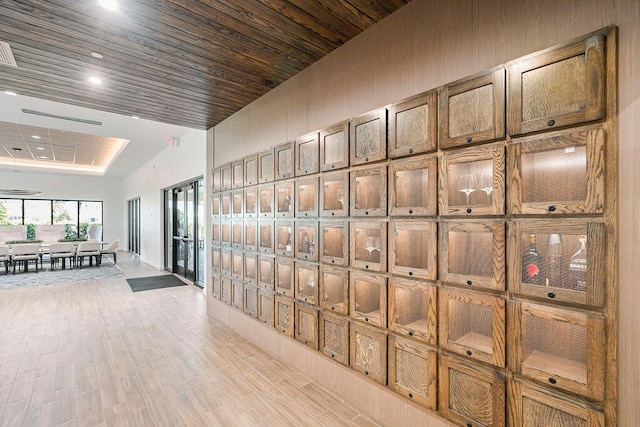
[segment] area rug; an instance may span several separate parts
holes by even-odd
[[[127,279],[127,281],[133,292],[180,286],[186,285],[187,284],[173,275],[169,274],[168,275],[164,275],[144,277]]]
[[[0,290],[10,289],[19,287],[42,286],[48,286],[60,283],[65,283],[89,280],[98,280],[124,276],[118,267],[109,260],[103,259],[102,263],[99,267],[91,266],[93,267],[86,266],[81,269],[58,269],[51,271],[48,267],[47,262],[36,274],[34,266],[30,266],[28,272],[17,272],[14,276],[10,270],[9,275],[4,275],[4,265],[0,270]]]

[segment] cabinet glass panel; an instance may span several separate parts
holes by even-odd
[[[259,199],[258,208],[258,215],[261,217],[274,217],[274,185],[263,185],[258,187],[258,195]]]
[[[294,143],[291,141],[274,147],[275,167],[275,179],[278,180],[294,177]]]
[[[224,193],[220,193],[221,200],[220,209],[220,213],[222,218],[230,218],[231,216],[232,202],[232,193],[230,192],[222,192]]]
[[[227,220],[223,221],[222,220],[220,224],[221,230],[221,245],[226,246],[231,246],[232,242],[232,232],[231,221]]]
[[[325,312],[322,312],[320,316],[320,349],[323,354],[345,365],[349,365],[349,319],[344,317]]]
[[[387,278],[377,275],[358,272],[351,272],[350,277],[350,317],[383,328],[387,328]]]
[[[212,196],[212,217],[215,218],[220,218],[221,213],[220,208],[221,198],[221,194],[219,193],[214,193]]]
[[[217,245],[221,245],[221,222],[219,221],[212,221],[211,225],[212,233],[212,244]]]
[[[232,253],[232,276],[233,278],[242,280],[244,275],[244,271],[243,266],[244,268],[243,257],[243,252],[234,250]]]
[[[275,215],[277,218],[288,217],[294,217],[294,181],[285,181],[283,182],[279,182],[275,184],[275,194],[276,210]]]
[[[277,295],[275,297],[275,329],[284,334],[290,337],[294,338],[294,300],[285,296]]]
[[[389,329],[399,334],[406,335],[433,345],[437,344],[437,291],[435,286],[420,282],[412,281],[396,278],[389,278]]]
[[[408,155],[412,155],[436,150],[436,114],[437,108],[435,91],[430,91],[393,105],[389,109],[389,157],[394,158]]]
[[[258,206],[257,202],[258,198],[258,187],[254,187],[244,188],[244,216],[250,218],[254,218],[258,216]]]
[[[436,221],[410,220],[394,220],[390,222],[389,269],[391,273],[430,280],[435,280],[437,276],[437,242]]]
[[[265,151],[258,154],[258,183],[270,182],[274,180],[274,168],[275,164],[274,159],[274,153],[273,148]]]
[[[264,253],[274,253],[274,235],[275,229],[273,220],[260,220],[259,225],[258,235],[259,239],[259,246],[258,251]]]
[[[244,312],[249,315],[253,317],[257,317],[258,311],[258,289],[252,285],[244,284]]]
[[[320,304],[323,309],[344,315],[349,315],[349,271],[347,270],[334,268],[322,265],[320,268],[320,291],[321,299]]]
[[[295,211],[296,217],[316,217],[318,214],[318,199],[319,195],[318,188],[318,177],[310,178],[296,180]]]
[[[387,267],[387,223],[382,221],[358,221],[351,223],[350,236],[350,249],[349,254],[352,267],[361,268],[367,270],[385,272]]]
[[[318,305],[319,282],[318,277],[319,265],[303,262],[298,262],[295,264],[296,268],[296,280],[295,297],[299,300],[315,305]]]
[[[212,271],[217,273],[221,271],[221,248],[219,247],[213,247],[212,250]]]
[[[348,265],[348,250],[349,222],[345,220],[343,221],[324,221],[320,223],[320,234],[321,240],[320,244],[321,256],[321,261],[324,263],[342,266]]]
[[[239,160],[232,163],[232,188],[241,188],[244,184],[244,160]]]
[[[294,256],[294,221],[276,221],[276,234],[275,238],[276,242],[275,254],[292,257]]]
[[[259,276],[258,281],[258,285],[263,288],[271,290],[275,290],[275,283],[274,279],[275,275],[275,258],[263,255],[259,255],[258,262],[258,270]]]
[[[604,317],[599,314],[521,302],[510,302],[510,320],[513,318],[510,355],[510,365],[514,371],[543,384],[577,393],[597,401],[604,400],[604,350],[605,346]]]
[[[296,257],[301,259],[318,261],[317,244],[317,238],[318,224],[313,220],[302,221],[295,221],[296,232],[295,239]]]
[[[281,258],[277,257],[275,261],[275,288],[276,292],[292,297],[294,296],[295,272],[295,264],[293,260],[285,258]]]
[[[274,294],[263,289],[258,289],[258,318],[260,321],[273,327],[274,325],[274,316],[275,298],[275,294]]]
[[[319,132],[314,132],[307,135],[297,138],[295,142],[295,154],[296,152],[295,164],[296,170],[294,175],[298,176],[306,175],[319,172]]]
[[[348,167],[349,163],[349,123],[346,121],[342,123],[320,131],[320,171],[326,171]]]
[[[232,268],[232,252],[230,248],[222,248],[221,253],[221,272],[226,275],[231,276]]]
[[[317,350],[319,341],[318,336],[319,311],[317,308],[311,307],[299,303],[295,303],[295,339],[314,350]]]
[[[571,427],[600,427],[606,425],[604,413],[563,398],[515,381],[508,381],[508,396],[515,402],[509,406],[509,425],[529,426],[534,425],[536,420],[553,420],[555,425]]]
[[[244,310],[244,286],[242,281],[236,280],[232,280],[232,284],[231,289],[232,290],[231,297],[231,306],[240,310]]]
[[[220,299],[221,293],[221,276],[217,274],[212,274],[211,289],[211,297],[215,299]]]
[[[356,322],[351,322],[350,327],[350,366],[375,381],[383,385],[387,384],[387,332],[379,329],[360,324]]]
[[[428,155],[391,162],[389,169],[389,214],[393,216],[419,216],[436,215],[437,204],[436,155]]]
[[[243,240],[244,224],[242,220],[233,220],[232,223],[232,245],[234,248],[243,249]]]
[[[444,215],[460,215],[477,214],[498,215],[504,213],[504,192],[505,154],[503,144],[495,144],[479,147],[474,147],[446,153],[442,156],[440,164],[440,182],[439,203],[440,213]]]
[[[249,284],[256,285],[258,281],[258,255],[256,254],[244,252],[244,281]]]
[[[215,192],[219,192],[221,189],[222,184],[222,180],[221,171],[219,167],[217,167],[212,170],[212,191]]]
[[[483,74],[469,77],[445,86],[440,90],[439,99],[440,106],[438,119],[439,123],[439,145],[442,149],[458,147],[504,138],[505,134],[505,68],[499,68]]]
[[[244,247],[246,250],[257,251],[258,249],[258,220],[244,220]]]
[[[386,125],[386,110],[385,108],[355,118],[350,121],[350,153],[351,165],[357,165],[386,159],[387,152]]]
[[[345,217],[349,215],[349,176],[348,172],[339,172],[335,173],[325,174],[321,175],[320,196],[320,217],[326,217],[334,216]]]
[[[505,377],[500,371],[453,358],[442,354],[439,359],[439,410],[442,416],[460,425],[485,426],[505,426]]]
[[[510,269],[509,285],[512,292],[554,301],[563,301],[600,307],[604,306],[605,292],[605,224],[569,218],[559,220],[530,220],[514,221],[509,224],[509,243],[513,249],[509,251],[509,265],[522,267]]]
[[[252,155],[247,156],[243,159],[244,165],[244,186],[249,186],[254,185],[258,183],[258,157],[256,153]]]
[[[437,376],[437,354],[435,349],[398,337],[389,335],[389,355],[388,359],[389,383],[390,388],[417,403],[431,409],[436,410]]]
[[[440,298],[440,317],[439,322],[440,344],[450,351],[501,367],[505,367],[505,303],[503,298],[475,291],[448,289],[441,289]]]
[[[498,290],[504,290],[505,286],[505,225],[503,221],[496,221],[484,220],[482,221],[441,221],[440,226],[440,255],[439,270],[440,280],[444,282]]]
[[[510,214],[549,214],[602,213],[604,209],[605,189],[605,131],[600,127],[575,129],[518,139],[508,146],[508,173],[511,183],[508,203]]]
[[[230,277],[221,276],[221,300],[225,303],[229,305],[231,305],[232,299],[232,282]]]
[[[231,163],[226,163],[220,167],[221,173],[221,190],[230,190],[232,187],[232,167]]]
[[[610,28],[569,43],[524,57],[508,66],[508,103],[509,107],[508,116],[509,134],[514,135],[572,125],[583,122],[603,119],[605,112],[605,56],[610,47],[605,45],[615,37],[609,37]]]
[[[243,218],[243,207],[244,191],[241,189],[237,189],[232,192],[232,205],[231,209],[232,209],[231,213],[233,218]]]
[[[350,185],[350,192],[351,216],[387,216],[387,170],[386,166],[379,166],[359,169],[357,169],[351,172]]]

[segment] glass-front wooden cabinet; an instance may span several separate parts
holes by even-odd
[[[295,263],[292,259],[277,257],[275,261],[275,291],[281,294],[294,297],[295,291]]]
[[[231,213],[233,200],[231,191],[227,191],[220,193],[220,214],[221,218],[231,218]]]
[[[278,145],[274,147],[275,170],[274,179],[278,180],[290,178],[294,177],[294,167],[295,169],[294,160],[295,158],[294,153],[294,142],[292,141]]]
[[[487,145],[463,149],[444,153],[440,160],[439,175],[439,214],[444,215],[467,215],[471,214],[484,215],[504,215],[505,173],[505,150],[503,142]]]
[[[232,191],[232,199],[231,214],[232,218],[243,218],[244,192],[241,188]]]
[[[232,252],[232,277],[241,281],[244,276],[244,255],[242,251],[234,250]]]
[[[229,248],[221,248],[221,263],[220,272],[224,275],[231,277],[232,273],[232,250]]]
[[[276,243],[275,253],[278,255],[293,257],[295,253],[294,238],[295,233],[294,228],[294,221],[284,220],[277,220],[276,225],[275,237]]]
[[[387,165],[380,166],[368,167],[355,169],[351,172],[350,179],[350,210],[351,216],[387,216]]]
[[[388,286],[389,299],[388,303],[389,319],[389,329],[399,335],[405,335],[435,346],[437,342],[437,288],[434,284],[391,277]]]
[[[258,153],[258,182],[261,183],[270,182],[274,180],[274,168],[275,164],[274,155],[274,151],[272,147],[271,149]]]
[[[221,217],[220,205],[221,203],[221,193],[213,193],[212,196],[212,200],[211,204],[212,208],[212,217],[213,219],[217,219]]]
[[[349,176],[348,172],[336,172],[321,175],[320,182],[320,217],[345,217],[349,215]]]
[[[221,293],[220,298],[226,305],[231,305],[232,301],[232,282],[231,277],[221,276]]]
[[[211,277],[211,292],[210,294],[213,299],[220,299],[221,295],[221,276],[218,274],[212,274]]]
[[[351,119],[350,124],[350,162],[352,166],[378,161],[386,159],[387,153],[387,110],[384,108]]]
[[[318,223],[314,220],[295,220],[295,239],[296,257],[300,259],[318,261]]]
[[[436,177],[437,161],[435,154],[393,161],[389,166],[389,197],[388,208],[390,216],[435,216],[437,209],[437,181]]]
[[[245,283],[243,291],[244,291],[243,301],[244,307],[244,312],[249,315],[257,318],[258,314],[258,289],[254,286]]]
[[[243,169],[244,175],[243,180],[243,184],[245,187],[255,185],[258,183],[258,154],[253,154],[244,157],[243,162],[244,166]]]
[[[262,322],[274,328],[274,323],[275,293],[262,289],[258,289],[258,319]]]
[[[258,217],[258,187],[254,186],[244,188],[244,218],[254,218]]]
[[[510,336],[509,365],[514,372],[549,387],[557,388],[581,395],[598,402],[602,402],[604,398],[604,389],[605,357],[603,349],[605,345],[605,317],[599,313],[555,307],[526,302],[509,301]]]
[[[404,220],[394,219],[389,224],[389,271],[394,274],[434,281],[437,277],[437,223],[433,220],[426,220],[410,219]]]
[[[432,90],[392,105],[389,109],[389,137],[388,150],[389,158],[394,158],[428,152],[436,150],[436,141],[437,125],[436,120],[437,114],[436,91]]]
[[[327,128],[320,131],[319,135],[320,149],[320,171],[328,171],[349,167],[349,121],[344,122]]]
[[[355,322],[351,322],[350,327],[350,366],[373,380],[383,385],[387,385],[387,339],[388,333],[384,330]]]
[[[316,173],[319,171],[319,132],[313,132],[295,139],[295,176],[301,176]]]
[[[318,185],[318,180],[317,176],[312,178],[308,178],[296,179],[295,184],[296,189],[295,194],[295,216],[299,218],[310,217],[317,217],[318,215],[319,196]]]
[[[273,291],[275,288],[275,259],[273,256],[263,255],[259,255],[258,260],[258,285],[262,288]]]
[[[318,334],[319,318],[319,309],[302,303],[296,302],[295,305],[295,318],[294,322],[295,330],[295,339],[314,350],[318,350],[319,338]]]
[[[244,222],[240,219],[236,220],[231,221],[232,240],[231,243],[232,247],[239,249],[242,249],[244,244]]]
[[[497,290],[505,290],[505,224],[503,220],[446,220],[439,223],[439,277],[442,282]]]
[[[513,214],[562,214],[603,213],[605,206],[605,148],[606,132],[601,126],[596,126],[548,133],[516,139],[508,147],[508,174],[510,181],[508,196],[508,211]]]
[[[258,254],[254,253],[244,252],[244,278],[245,283],[253,285],[257,285],[258,281]]]
[[[212,245],[221,245],[221,222],[218,220],[212,220],[211,226],[212,240]]]
[[[232,190],[232,166],[231,162],[224,164],[220,166],[221,178],[221,190]]]
[[[459,425],[468,426],[484,426],[499,427],[505,425],[505,375],[499,370],[483,366],[446,355],[441,355],[439,359],[439,411],[441,415]]]
[[[349,254],[351,267],[359,268],[367,270],[383,272],[387,271],[387,222],[380,220],[367,220],[352,222],[350,228],[350,247]]]
[[[349,222],[346,220],[331,220],[320,222],[320,260],[324,263],[341,266],[348,266],[348,254]]]
[[[294,337],[294,320],[295,316],[294,307],[295,304],[293,299],[282,295],[275,295],[275,329],[280,332],[292,338]]]
[[[350,275],[350,294],[349,305],[351,318],[383,328],[387,328],[387,278],[382,276],[368,273],[352,271]]]
[[[220,273],[221,271],[221,247],[216,246],[211,248],[212,253],[211,251],[212,272],[215,273]]]
[[[444,149],[459,147],[505,138],[505,69],[501,67],[490,71],[468,77],[445,86],[439,91],[439,148]]]
[[[262,218],[269,218],[274,216],[274,184],[266,184],[258,187],[258,216]]]
[[[232,224],[230,220],[224,220],[220,222],[220,244],[223,246],[232,246]]]
[[[239,188],[243,187],[244,183],[244,163],[243,159],[242,159],[232,162],[232,188]]]
[[[481,292],[461,289],[441,288],[439,298],[439,341],[441,346],[454,353],[501,367],[505,367],[505,302],[503,297]]]
[[[324,310],[333,312],[344,315],[349,315],[349,270],[320,265],[320,305]]]
[[[231,306],[241,311],[245,310],[244,309],[244,285],[241,280],[231,280]]]
[[[344,365],[349,365],[349,319],[345,317],[336,315],[322,310],[320,315],[319,338],[319,347],[323,354]]]
[[[434,348],[389,334],[388,343],[388,365],[389,387],[395,391],[417,403],[433,410],[437,409],[437,354]]]
[[[560,301],[598,307],[603,307],[605,299],[606,230],[604,223],[593,220],[584,220],[575,218],[549,219],[530,219],[514,220],[509,223],[509,244],[508,261],[510,266],[515,266],[510,270],[509,281],[509,290],[515,294],[544,299],[550,302]]]
[[[220,167],[217,167],[213,168],[211,173],[212,177],[212,191],[214,192],[218,192],[222,190],[221,185],[222,187],[222,180]]]
[[[294,217],[294,190],[295,184],[293,180],[287,180],[285,181],[277,182],[275,185],[275,201],[276,209],[275,214],[276,218]]]
[[[273,220],[260,220],[258,228],[258,248],[259,252],[266,253],[274,253],[274,246],[275,226]]]
[[[254,219],[248,219],[244,221],[244,249],[250,251],[258,251],[258,221]]]
[[[319,266],[316,264],[300,261],[295,263],[295,296],[297,299],[313,305],[318,305],[319,301]]]

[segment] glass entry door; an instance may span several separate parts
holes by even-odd
[[[194,184],[189,184],[184,186],[173,189],[173,201],[174,205],[173,214],[173,272],[182,276],[192,281],[196,281],[194,236],[195,226],[195,195]]]

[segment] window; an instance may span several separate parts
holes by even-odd
[[[53,200],[53,224],[65,224],[65,238],[73,238],[78,236],[78,201],[69,201]]]
[[[22,225],[23,212],[22,207],[22,200],[18,199],[0,199],[0,225]]]
[[[102,202],[93,202],[83,201],[79,203],[79,237],[87,237],[87,229],[89,225],[102,225]]]

